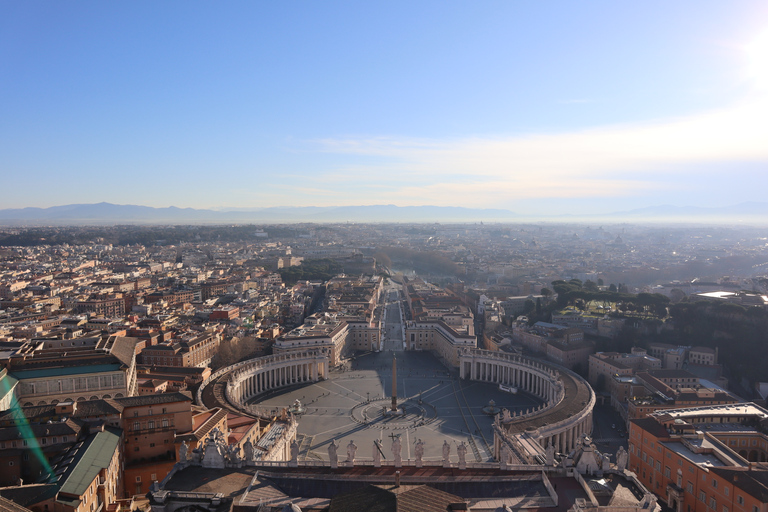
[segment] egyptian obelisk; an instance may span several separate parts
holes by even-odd
[[[396,358],[393,354],[392,377],[392,400],[391,411],[396,413],[397,409],[397,396],[396,373]]]

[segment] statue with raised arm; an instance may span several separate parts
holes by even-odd
[[[442,449],[443,463],[443,467],[450,467],[450,452],[451,448],[449,443],[445,439]]]
[[[378,440],[374,440],[372,453],[373,457],[374,467],[381,467],[381,462],[382,452],[381,447]]]
[[[328,446],[328,452],[330,464],[330,468],[337,468],[338,466],[337,450],[338,446],[336,444],[334,439]]]

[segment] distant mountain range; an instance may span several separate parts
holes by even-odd
[[[522,214],[502,209],[483,209],[458,207],[374,205],[366,206],[314,207],[277,207],[246,209],[217,210],[169,207],[161,208],[133,205],[119,205],[104,202],[95,204],[76,204],[42,208],[0,209],[0,224],[20,226],[46,225],[145,224],[210,224],[233,223],[283,223],[392,222],[397,223],[420,222],[529,222],[547,221],[554,222],[662,222],[730,224],[735,223],[768,224],[768,203],[748,202],[729,206],[707,207],[683,207],[664,205],[607,214],[581,215],[556,215]]]

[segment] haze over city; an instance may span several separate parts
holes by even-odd
[[[5,2],[0,5],[0,90],[0,165],[5,193],[0,208],[48,207],[76,203],[110,203],[221,209],[281,206],[430,205],[563,214],[602,214],[660,205],[712,207],[764,200],[768,152],[768,5],[759,1],[725,2],[700,1],[621,3],[426,2],[347,3],[77,3]]]

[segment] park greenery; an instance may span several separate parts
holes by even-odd
[[[307,280],[312,281],[327,281],[344,270],[341,263],[335,260],[327,258],[321,259],[312,259],[304,260],[301,265],[287,267],[277,270],[286,286],[292,286],[299,281]]]
[[[552,289],[544,288],[541,293],[545,300],[527,301],[524,314],[531,325],[538,321],[550,321],[553,313],[571,310],[624,320],[624,325],[614,340],[590,335],[598,351],[628,352],[635,346],[647,348],[651,342],[659,342],[677,346],[701,346],[718,349],[720,363],[725,367],[727,378],[751,382],[768,380],[768,311],[759,307],[746,308],[732,303],[705,301],[689,302],[687,296],[674,304],[665,295],[644,293],[629,294],[624,285],[596,286],[574,279],[569,281],[559,280],[551,283]],[[556,293],[556,300],[548,300]]]

